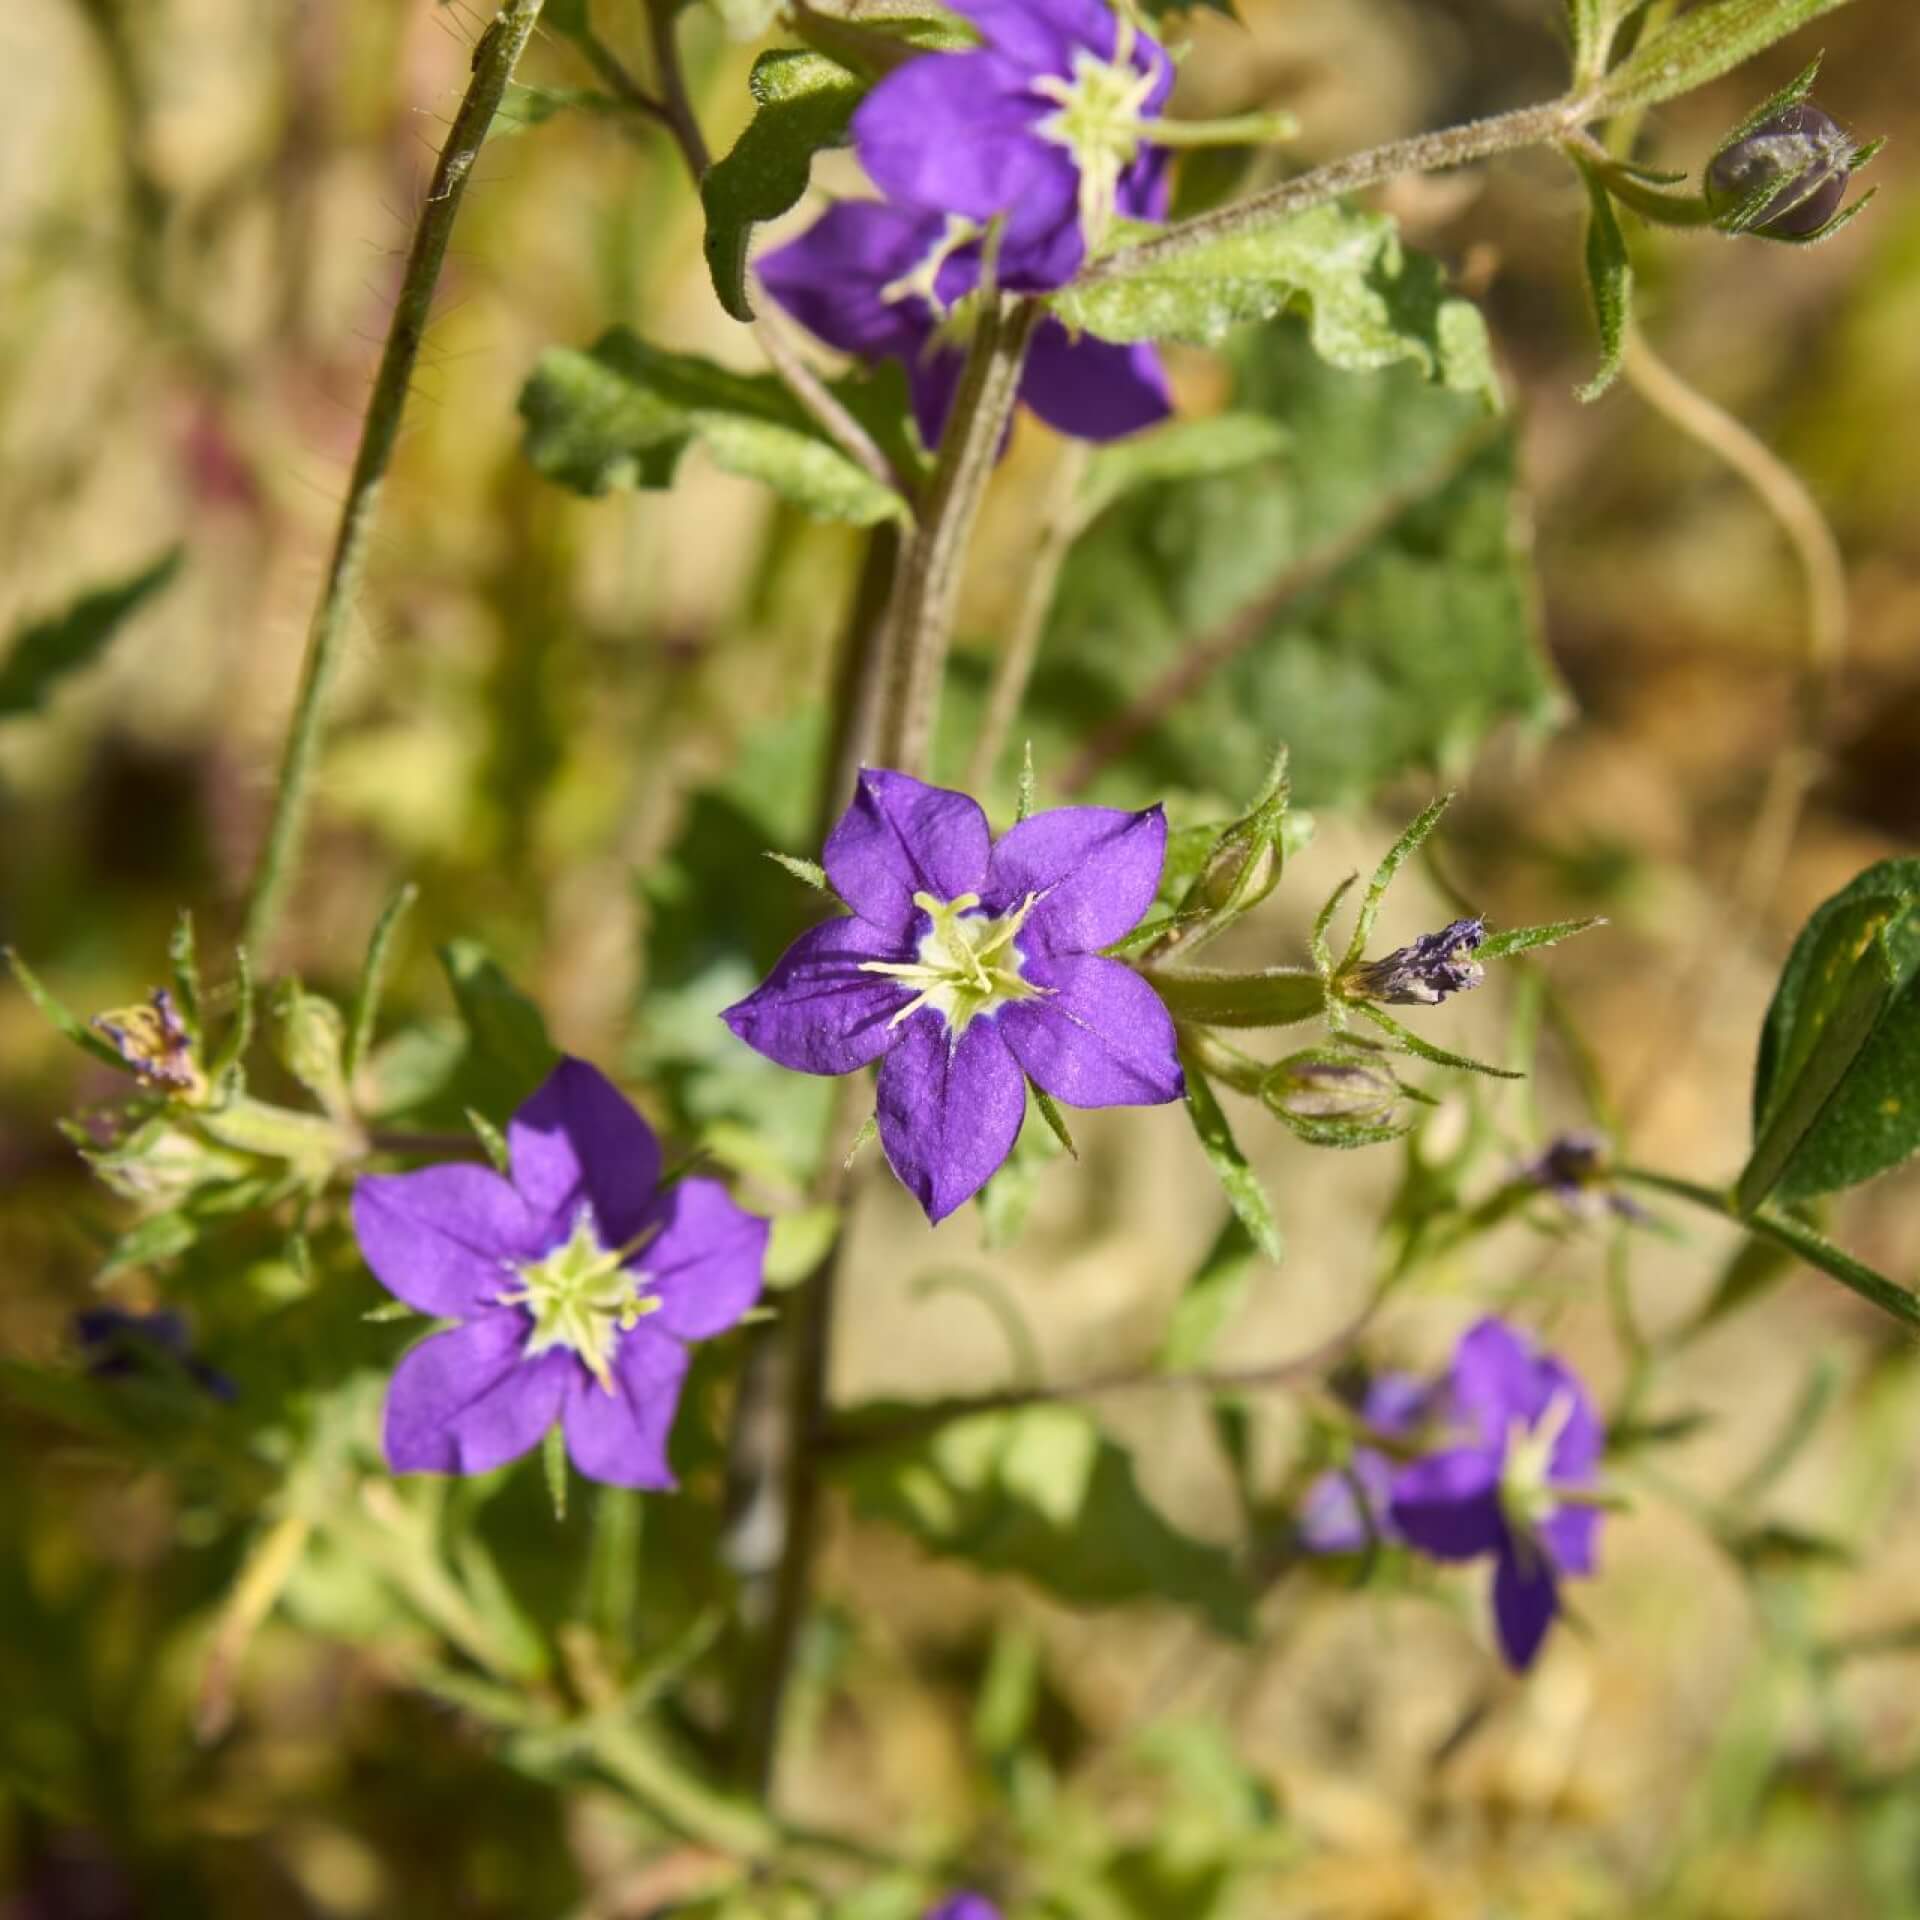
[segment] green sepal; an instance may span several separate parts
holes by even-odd
[[[1366,889],[1348,945],[1337,970],[1343,975],[1361,959],[1387,893],[1402,866],[1426,842],[1455,798],[1451,792],[1436,799],[1406,828],[1381,861]]]
[[[831,884],[824,870],[819,864],[800,857],[769,849],[765,851],[765,856],[811,888],[819,891],[832,893]]]
[[[123,1074],[131,1071],[129,1064],[114,1047],[96,1032],[82,1023],[39,980],[15,948],[9,947],[3,950],[10,969],[19,985],[42,1016],[68,1041],[95,1059]]]
[[[564,1523],[567,1510],[569,1467],[563,1427],[557,1422],[548,1428],[543,1438],[541,1448],[544,1479],[556,1523]]]
[[[1355,1002],[1354,1010],[1377,1026],[1408,1053],[1436,1065],[1502,1079],[1517,1080],[1526,1076],[1513,1070],[1499,1068],[1441,1048],[1423,1039],[1371,1002]]]
[[[1284,1241],[1265,1190],[1233,1135],[1232,1128],[1192,1047],[1182,1044],[1181,1054],[1186,1083],[1185,1108],[1204,1152],[1234,1212],[1263,1253],[1276,1263],[1283,1258]]]

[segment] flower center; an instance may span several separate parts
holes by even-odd
[[[913,998],[888,1023],[896,1027],[923,1007],[930,1006],[942,1016],[956,1041],[974,1018],[1013,1001],[1036,997],[1047,990],[1028,983],[1020,972],[1025,958],[1013,941],[1039,896],[1031,892],[1014,912],[996,917],[979,912],[980,896],[967,892],[946,903],[925,892],[914,894],[914,904],[928,914],[931,924],[919,943],[915,962],[862,961],[860,970],[886,975],[915,990]]]
[[[611,1361],[619,1336],[663,1303],[643,1291],[645,1277],[625,1265],[656,1229],[651,1229],[628,1244],[609,1250],[602,1243],[591,1207],[582,1207],[567,1241],[535,1261],[505,1263],[520,1285],[498,1296],[499,1304],[525,1307],[534,1322],[523,1353],[529,1360],[557,1348],[574,1352],[604,1390],[613,1393]]]
[[[1519,1420],[1510,1425],[1500,1479],[1500,1504],[1508,1527],[1523,1551],[1529,1548],[1539,1530],[1563,1504],[1562,1493],[1550,1480],[1553,1456],[1575,1409],[1571,1394],[1557,1393],[1531,1428]]]
[[[1114,58],[1108,62],[1083,47],[1074,52],[1072,78],[1042,74],[1031,83],[1034,91],[1057,104],[1057,111],[1037,123],[1037,133],[1069,148],[1080,171],[1079,202],[1082,230],[1089,249],[1099,244],[1113,223],[1120,177],[1134,159],[1142,142],[1142,113],[1158,79],[1152,69],[1142,71],[1132,61],[1137,29],[1122,17]]]

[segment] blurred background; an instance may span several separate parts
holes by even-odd
[[[1526,1689],[1492,1666],[1470,1604],[1301,1576],[1275,1584],[1250,1647],[1145,1608],[1081,1615],[836,1509],[822,1585],[846,1613],[797,1806],[818,1824],[964,1823],[983,1790],[967,1729],[983,1660],[1033,1647],[1059,1776],[1125,1828],[1141,1765],[1185,1780],[1184,1821],[1230,1818],[1200,1727],[1223,1728],[1279,1851],[1250,1913],[1365,1920],[1643,1914],[1828,1920],[1920,1914],[1920,1370],[1867,1308],[1805,1272],[1671,1362],[1660,1411],[1700,1418],[1611,1533],[1605,1572]],[[1920,829],[1920,19],[1900,0],[1858,0],[1761,62],[1651,118],[1643,157],[1692,172],[1749,106],[1825,47],[1819,100],[1861,138],[1891,135],[1872,211],[1818,251],[1636,230],[1643,326],[1657,353],[1805,478],[1846,557],[1846,652],[1809,680],[1806,590],[1780,526],[1736,475],[1627,384],[1582,407],[1596,352],[1578,267],[1585,194],[1547,157],[1389,187],[1380,200],[1486,309],[1515,414],[1540,637],[1557,690],[1446,770],[1463,784],[1442,871],[1501,924],[1603,912],[1611,924],[1549,961],[1641,1162],[1715,1182],[1740,1164],[1755,1035],[1785,949],[1813,905]],[[280,960],[312,985],[344,990],[393,885],[420,883],[393,998],[426,1023],[446,1012],[432,950],[456,934],[482,937],[567,1047],[629,1078],[682,1126],[752,1113],[764,1189],[791,1200],[821,1089],[755,1077],[708,1019],[797,912],[758,846],[805,847],[831,649],[861,550],[691,456],[674,491],[579,501],[532,473],[513,403],[538,352],[624,322],[661,344],[757,365],[707,284],[698,204],[665,141],[577,111],[493,137],[455,234],[332,721],[316,828]],[[77,1009],[128,1004],[160,978],[173,914],[191,905],[214,953],[229,943],[265,819],[304,634],[411,222],[483,19],[455,0],[9,0],[0,24],[0,633],[185,544],[182,573],[43,714],[0,720],[0,933]],[[0,1908],[13,1920],[172,1914],[644,1915],[671,1899],[605,1787],[551,1792],[315,1601],[260,1628],[228,1730],[195,1738],[201,1659],[249,1535],[248,1501],[17,1408],[0,1419]],[[1008,1355],[979,1285],[1016,1296],[1051,1376],[1086,1379],[1141,1360],[1224,1212],[1178,1113],[1087,1122],[1080,1167],[1042,1167],[1024,1240],[986,1249],[971,1211],[933,1236],[891,1190],[863,1211],[833,1373],[837,1400],[923,1396],[998,1384]],[[1244,22],[1192,15],[1182,110],[1295,109],[1303,162],[1552,95],[1566,70],[1558,0],[1243,0]],[[116,1089],[0,987],[0,1347],[12,1361],[69,1365],[71,1315],[94,1297],[102,1197],[53,1122]],[[1292,1252],[1254,1287],[1217,1357],[1244,1365],[1310,1351],[1357,1311],[1401,1154],[1322,1155],[1268,1134],[1247,1141],[1278,1199]],[[1513,1224],[1425,1274],[1380,1330],[1378,1360],[1431,1364],[1466,1320],[1513,1289],[1603,1387],[1623,1372],[1605,1236]],[[1241,951],[1292,959],[1325,889],[1376,857],[1437,784],[1423,775],[1317,801],[1318,835]],[[1236,1526],[1203,1406],[1172,1390],[1102,1403],[1152,1502],[1203,1538]],[[975,681],[1013,615],[1058,448],[1026,422],[990,503],[961,626]],[[1819,1421],[1763,1495],[1779,1535],[1845,1545],[1737,1563],[1688,1517],[1689,1494],[1743,1485],[1816,1381]],[[683,25],[694,98],[716,151],[746,123],[757,19],[744,1]],[[1630,1284],[1649,1327],[1684,1325],[1733,1249],[1707,1225],[1642,1241]],[[1441,1110],[1438,1140],[1491,1110],[1499,1152],[1519,1154],[1583,1112],[1565,1051],[1546,1048],[1529,1094]],[[1836,1210],[1837,1237],[1893,1276],[1920,1268],[1920,1185],[1895,1175]],[[1501,1059],[1519,1031],[1511,980],[1454,1007],[1435,1037]],[[1293,1470],[1300,1420],[1272,1396],[1254,1430],[1273,1485]],[[1386,932],[1405,939],[1451,910],[1427,878],[1397,892]],[[567,46],[539,40],[521,79],[544,90],[590,83]],[[210,1315],[211,1357],[244,1380],[261,1326]],[[1174,371],[1190,407],[1217,404],[1221,361],[1187,351]],[[1068,688],[1034,725],[1060,757],[1085,730]],[[605,36],[641,64],[640,10],[601,0]],[[165,1277],[132,1268],[108,1291],[150,1305]],[[1106,1913],[1213,1913],[1196,1891]],[[1193,818],[1212,800],[1187,763],[1168,776]],[[851,161],[830,157],[815,185],[852,189]]]

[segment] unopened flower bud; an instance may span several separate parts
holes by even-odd
[[[1803,100],[1769,118],[1714,156],[1706,172],[1706,200],[1720,222],[1736,221],[1738,230],[1786,240],[1805,239],[1826,226],[1837,215],[1848,189],[1856,148],[1847,133],[1822,109]]]
[[[332,1001],[306,992],[290,981],[278,999],[276,1048],[283,1065],[306,1087],[315,1094],[330,1113],[345,1113],[349,1105],[343,1061],[346,1031],[345,1019]]]
[[[1485,921],[1477,917],[1459,919],[1381,958],[1355,967],[1344,981],[1349,997],[1391,1004],[1438,1004],[1454,993],[1477,987],[1484,978],[1484,970],[1469,957],[1485,940]]]
[[[1225,844],[1213,855],[1196,888],[1198,903],[1218,912],[1244,913],[1264,900],[1279,882],[1283,863],[1280,849],[1273,838],[1263,834],[1250,844]]]
[[[205,1075],[194,1056],[191,1037],[167,990],[157,989],[148,1003],[100,1014],[92,1022],[144,1085],[163,1087],[191,1103],[199,1103],[208,1091]]]
[[[1279,1062],[1266,1081],[1265,1092],[1268,1104],[1278,1112],[1302,1120],[1319,1121],[1350,1119],[1376,1124],[1385,1123],[1400,1095],[1400,1085],[1386,1069],[1358,1061],[1338,1061],[1307,1052]]]

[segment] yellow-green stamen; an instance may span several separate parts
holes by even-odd
[[[1126,18],[1121,18],[1113,60],[1104,60],[1084,47],[1073,54],[1073,78],[1042,74],[1031,83],[1035,92],[1057,103],[1058,110],[1037,124],[1036,132],[1069,148],[1079,168],[1079,208],[1082,231],[1089,249],[1098,246],[1113,224],[1120,178],[1136,157],[1143,140],[1142,113],[1159,80],[1152,67],[1143,72],[1132,63],[1138,29]]]
[[[626,1264],[657,1229],[652,1229],[611,1251],[602,1244],[591,1209],[583,1207],[566,1242],[535,1261],[506,1263],[521,1285],[496,1297],[501,1305],[526,1307],[534,1323],[523,1352],[528,1360],[557,1348],[574,1352],[606,1393],[614,1392],[611,1364],[618,1337],[663,1303],[644,1291],[646,1276],[630,1269]]]
[[[861,970],[887,976],[917,991],[890,1023],[896,1027],[923,1007],[931,1006],[945,1021],[956,1040],[976,1016],[1011,1002],[1036,997],[1046,991],[1023,978],[1024,957],[1013,942],[1039,896],[1030,892],[1015,911],[998,917],[979,912],[980,896],[967,892],[947,902],[923,892],[914,894],[914,904],[928,915],[931,925],[919,942],[916,960],[909,962],[861,962]]]

